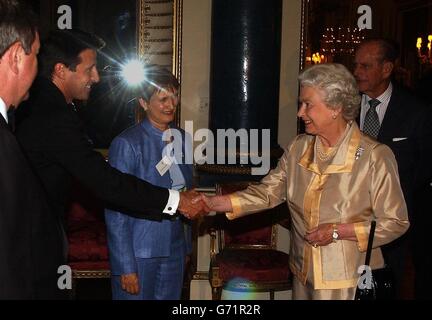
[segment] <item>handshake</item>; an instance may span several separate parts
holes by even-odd
[[[216,211],[223,212],[232,211],[232,207],[230,198],[228,195],[220,196],[207,196],[192,189],[193,190],[182,192],[180,194],[180,200],[179,204],[178,209],[183,215],[189,219],[196,219],[202,216],[206,215],[211,211]]]

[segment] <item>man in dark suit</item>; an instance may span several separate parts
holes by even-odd
[[[396,290],[400,297],[402,292],[401,281],[405,275],[408,255],[416,245],[410,246],[421,216],[425,214],[416,208],[417,197],[425,190],[430,189],[431,171],[429,161],[432,153],[431,132],[431,119],[430,112],[421,101],[399,86],[391,81],[392,75],[398,55],[398,50],[392,42],[382,39],[371,39],[362,43],[356,51],[354,74],[362,95],[360,119],[360,128],[391,148],[397,160],[401,186],[403,190],[408,209],[412,230],[391,244],[383,247],[383,253],[387,264],[393,269],[396,282]]]
[[[57,286],[57,271],[60,265],[64,264],[64,253],[62,249],[63,235],[59,219],[49,209],[40,184],[32,172],[17,142],[8,125],[7,111],[16,107],[28,96],[28,91],[35,77],[37,70],[37,56],[40,44],[39,37],[31,12],[16,0],[0,0],[0,77],[1,81],[0,92],[0,198],[0,299],[53,299],[62,297],[61,293]]]
[[[111,167],[99,153],[94,150],[85,133],[81,122],[75,110],[74,101],[88,99],[92,86],[99,82],[99,76],[96,65],[97,50],[103,46],[103,40],[79,30],[58,30],[50,33],[49,37],[42,44],[39,60],[39,75],[31,90],[31,97],[25,104],[25,113],[17,125],[16,135],[33,168],[42,182],[52,209],[59,216],[64,218],[66,203],[71,192],[72,178],[76,179],[111,207],[136,217],[160,220],[176,213],[177,209],[189,218],[197,217],[202,211],[204,204],[192,204],[193,191],[179,193],[179,192],[154,186],[131,175],[125,174]]]

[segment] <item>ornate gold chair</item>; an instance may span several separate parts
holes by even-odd
[[[212,299],[221,299],[222,289],[238,292],[270,292],[270,300],[274,300],[274,291],[285,290],[290,290],[292,286],[291,275],[289,268],[289,255],[276,249],[277,223],[282,220],[286,221],[288,214],[288,207],[284,204],[261,213],[251,215],[230,221],[223,214],[214,215],[214,223],[210,231],[210,263],[209,278],[212,289]],[[216,185],[216,194],[225,194],[244,189],[251,183],[248,182],[224,184]]]

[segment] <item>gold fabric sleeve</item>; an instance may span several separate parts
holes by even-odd
[[[371,151],[370,168],[370,190],[372,206],[374,217],[377,223],[374,237],[373,248],[377,248],[394,240],[401,236],[408,228],[409,224],[406,205],[399,180],[397,165],[394,155],[390,148],[384,144],[379,144]],[[370,223],[367,223],[367,234],[369,234]]]
[[[279,161],[277,167],[269,172],[260,182],[260,184],[250,185],[247,189],[230,194],[230,198],[234,212],[226,213],[227,219],[234,219],[275,207],[286,200],[287,166],[287,158],[289,153],[290,147],[288,147]]]
[[[241,215],[241,211],[242,212],[239,198],[235,194],[231,194],[227,196],[230,198],[228,199],[230,199],[233,210],[232,212],[227,212],[226,215],[229,220],[232,220]]]

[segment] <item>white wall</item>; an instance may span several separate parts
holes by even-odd
[[[182,127],[184,127],[184,122],[190,120],[194,120],[194,129],[204,128],[208,128],[208,109],[209,87],[210,65],[211,22],[211,0],[183,0],[183,28],[182,51],[182,85],[181,116]],[[203,107],[200,109],[200,102]]]
[[[279,120],[278,141],[281,147],[285,146],[294,138],[297,133],[297,115],[298,88],[297,79],[299,71],[301,19],[301,0],[283,0],[282,38],[281,49],[281,65],[280,88],[279,115]]]

